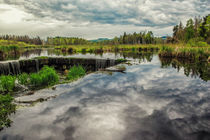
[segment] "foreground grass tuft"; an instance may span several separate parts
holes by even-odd
[[[47,67],[49,66],[44,66],[39,73],[34,73],[30,75],[30,84],[35,87],[40,87],[49,86],[56,85],[54,84],[58,83],[59,79],[58,75],[54,69],[55,68]]]
[[[71,68],[70,69],[68,73],[67,78],[69,80],[75,80],[79,78],[84,76],[86,72],[85,73],[85,69],[81,66],[74,66]]]
[[[26,73],[22,73],[24,74],[21,74],[17,76],[18,82],[19,84],[23,85],[27,85],[29,82],[29,75]]]
[[[17,77],[9,75],[7,76],[0,76],[0,92],[4,92],[2,93],[6,92],[10,92],[13,91],[13,90],[15,86],[15,82],[16,78]]]

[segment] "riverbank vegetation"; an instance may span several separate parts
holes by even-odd
[[[85,73],[85,69],[81,66],[72,66],[74,67],[70,68],[69,73],[68,71],[67,79],[73,81],[71,80],[75,80],[79,78],[84,76],[86,72]]]
[[[12,96],[8,94],[6,95],[1,95],[0,93],[0,130],[1,130],[5,127],[9,127],[11,123],[11,120],[9,119],[9,115],[15,112],[15,106],[16,105],[12,104],[13,98]]]
[[[11,120],[9,119],[9,115],[15,112],[15,103],[14,105],[13,100],[14,98],[10,95],[14,95],[20,87],[24,86],[31,90],[34,90],[47,87],[52,86],[56,84],[63,83],[63,82],[64,81],[60,82],[59,81],[60,78],[58,73],[56,72],[54,68],[48,66],[44,66],[38,73],[30,73],[32,74],[23,73],[16,76],[14,75],[6,75],[8,76],[2,75],[0,77],[0,130],[1,130],[5,127],[6,127],[10,126]],[[65,79],[66,79],[65,82],[70,82],[74,80],[76,80],[82,77],[86,74],[85,69],[81,66],[73,66],[69,71]]]
[[[0,94],[5,94],[14,92],[16,87],[19,85],[23,85],[28,87],[32,89],[38,89],[55,85],[55,84],[59,84],[59,79],[60,79],[59,75],[53,67],[45,66],[37,73],[29,73],[31,74],[23,73],[16,76],[8,75],[4,75],[0,76]],[[65,79],[66,79],[66,83],[68,81],[72,81],[84,76],[86,73],[85,69],[81,66],[74,66],[72,67],[71,67]]]

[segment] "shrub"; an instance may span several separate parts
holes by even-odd
[[[17,76],[18,82],[19,83],[23,85],[27,85],[28,83],[29,75],[25,73],[21,74]]]
[[[40,76],[42,80],[42,84],[45,85],[51,85],[49,86],[56,84],[57,83],[59,79],[58,75],[54,69],[55,68],[47,67],[49,66],[44,66],[40,72],[39,73]]]
[[[209,45],[205,42],[204,43],[204,39],[202,38],[193,38],[188,41],[188,46],[193,47],[205,47]]]
[[[59,78],[58,75],[54,69],[55,68],[47,67],[49,66],[44,66],[39,73],[35,73],[30,75],[30,81],[31,85],[36,86],[51,86],[57,83]]]
[[[200,41],[198,42],[197,43],[197,47],[207,47],[209,45],[205,42]]]
[[[7,76],[1,76],[0,79],[0,91],[3,92],[9,92],[13,91],[14,87],[15,87],[15,83],[16,77],[14,76],[9,76],[11,75]]]
[[[9,94],[7,95],[0,95],[0,130],[1,130],[5,127],[6,127],[10,126],[11,120],[8,118],[11,113],[15,112],[15,106],[16,105],[12,104],[13,99],[14,98],[9,95]]]
[[[84,68],[81,66],[74,66],[71,68],[70,69],[68,73],[67,78],[69,80],[75,80],[85,75],[85,73],[86,73]]]
[[[30,75],[30,84],[34,86],[41,86],[42,84],[42,80],[39,74],[34,73]]]

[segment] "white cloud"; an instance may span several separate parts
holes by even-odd
[[[5,19],[0,24],[1,25],[0,29],[4,26],[2,34],[9,33],[21,34],[26,33],[31,35],[33,30],[29,28],[33,23],[36,29],[35,33],[43,37],[51,35],[59,35],[76,36],[88,38],[106,37],[110,37],[118,36],[125,31],[130,32],[146,30],[153,30],[156,35],[164,35],[172,33],[172,26],[176,25],[180,20],[184,21],[195,16],[203,16],[207,15],[210,8],[210,2],[207,0],[166,0],[161,0],[157,1],[153,0],[98,0],[99,1],[91,0],[50,0],[46,1],[40,0],[16,0],[15,2],[12,0],[2,0],[0,10],[5,9],[11,11],[1,12],[0,20]],[[18,22],[27,27],[24,31],[17,30],[23,27],[20,25],[13,25],[14,29],[12,33],[6,25],[9,22],[14,24]],[[16,14],[14,19],[12,13]],[[53,24],[53,30],[51,27]]]

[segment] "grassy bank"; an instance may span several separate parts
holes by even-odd
[[[179,47],[166,46],[162,46],[159,51],[159,56],[162,57],[174,58],[191,59],[195,59],[200,60],[207,61],[210,55],[210,47],[189,47],[185,46]]]
[[[208,59],[210,52],[210,46],[206,43],[198,43],[200,42],[194,43],[190,43],[186,44],[182,43],[176,44],[150,44],[144,45],[140,44],[134,45],[72,45],[52,46],[54,45],[48,46],[32,45],[21,42],[19,42],[0,40],[0,55],[0,59],[5,60],[1,57],[8,57],[20,55],[21,51],[25,49],[46,48],[54,48],[54,49],[59,51],[64,54],[69,53],[94,53],[115,52],[158,52],[161,57],[168,57],[187,58],[192,59],[197,58]]]
[[[108,45],[102,46],[87,45],[67,46],[55,46],[56,49],[60,49],[64,52],[78,53],[77,52],[82,53],[86,53],[86,52],[90,53],[94,53],[113,52],[158,52],[161,57],[168,57],[188,59],[195,59],[206,60],[209,58],[210,54],[210,45],[208,45],[206,44],[199,47],[195,47],[195,44],[191,45],[192,44],[164,44],[166,45],[160,44],[156,44],[158,45],[120,45],[112,46]]]
[[[74,66],[70,68],[70,69],[65,72],[67,72],[65,76],[65,81],[60,81],[61,78],[54,68],[46,66],[44,66],[38,73],[34,73],[28,74],[24,73],[16,76],[10,76],[12,75],[4,76],[5,75],[0,76],[0,130],[1,130],[5,127],[11,126],[10,125],[11,121],[9,117],[10,114],[15,112],[15,105],[12,103],[14,98],[10,95],[14,95],[17,91],[17,89],[21,90],[19,85],[23,85],[25,86],[32,90],[37,89],[39,89],[55,85],[56,84],[70,82],[74,80],[76,80],[84,76],[86,73],[85,69],[81,66]]]

